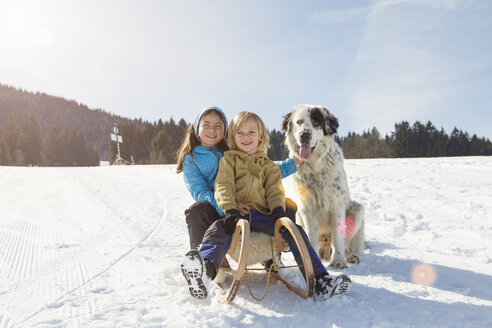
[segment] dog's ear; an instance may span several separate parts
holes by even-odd
[[[324,108],[326,113],[325,118],[326,128],[329,134],[332,135],[336,134],[339,126],[338,120],[335,116],[330,113],[328,109]]]
[[[282,123],[282,131],[288,132],[289,130],[290,132],[291,118],[292,112],[291,112],[284,116],[284,119]]]

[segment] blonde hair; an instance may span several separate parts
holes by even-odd
[[[192,152],[195,147],[201,144],[200,140],[197,138],[193,124],[190,124],[186,132],[181,145],[176,154],[177,164],[176,173],[180,174],[183,170],[183,166],[184,158],[187,154],[191,156],[191,161],[193,161],[193,156]],[[223,115],[218,111],[214,109],[209,109],[202,114],[197,125],[198,125],[205,116],[213,112],[217,114],[221,119],[226,126],[226,122]],[[217,149],[222,153],[228,150],[227,144],[224,138],[216,144]]]
[[[247,120],[251,118],[255,119],[258,125],[260,141],[258,145],[258,151],[267,153],[269,146],[269,135],[265,125],[259,116],[251,112],[247,111],[243,111],[235,115],[228,128],[227,143],[231,150],[240,150],[235,141],[235,137],[239,129]]]

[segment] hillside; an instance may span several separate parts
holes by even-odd
[[[219,286],[214,286],[208,299],[201,302],[190,297],[179,267],[182,256],[188,249],[187,231],[183,212],[192,202],[180,175],[175,174],[175,165],[74,168],[0,167],[0,314],[0,328],[27,327],[131,327],[146,328],[169,327],[254,327],[433,328],[437,327],[460,328],[492,327],[492,157],[459,157],[451,158],[346,160],[346,168],[352,197],[365,205],[367,248],[359,265],[350,265],[345,271],[354,281],[352,291],[342,298],[319,302],[301,299],[280,283],[272,282],[265,300],[258,303],[252,299],[244,282],[233,304],[223,306],[217,302],[224,292]],[[253,293],[261,296],[265,287],[265,276],[257,275],[250,280]],[[295,199],[291,178],[284,180],[287,195]],[[282,273],[302,284],[301,274],[293,270]],[[287,253],[283,258],[287,265],[293,262]],[[342,270],[329,270],[335,274]]]
[[[29,116],[34,115],[40,127],[42,135],[46,133],[48,129],[52,127],[65,128],[82,131],[84,138],[92,144],[99,154],[101,160],[109,160],[109,142],[111,133],[115,122],[122,123],[132,122],[132,120],[106,112],[100,109],[91,109],[86,106],[75,101],[49,95],[37,92],[35,93],[12,87],[0,84],[0,130],[6,125],[11,114],[17,123],[22,128],[25,124]]]

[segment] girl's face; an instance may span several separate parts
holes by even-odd
[[[260,136],[258,124],[255,119],[250,117],[241,125],[236,133],[235,138],[235,142],[238,148],[249,155],[254,154],[258,149],[259,144],[262,140]]]
[[[222,119],[217,113],[211,112],[201,118],[198,128],[198,135],[201,141],[200,145],[207,147],[212,147],[222,140],[224,136],[225,127]]]

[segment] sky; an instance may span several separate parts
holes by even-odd
[[[339,135],[377,128],[383,136],[392,132],[398,122],[431,121],[439,130],[442,126],[449,135],[455,126],[471,134],[492,139],[492,43],[489,36],[492,32],[492,3],[488,0],[432,0],[272,1],[182,0],[178,1],[76,0],[0,0],[0,83],[74,100],[82,104],[129,118],[141,118],[148,121],[182,119],[192,122],[200,109],[208,105],[220,106],[230,119],[239,111],[248,110],[260,114],[269,129],[280,129],[283,117],[297,104],[325,105],[340,121]]]

